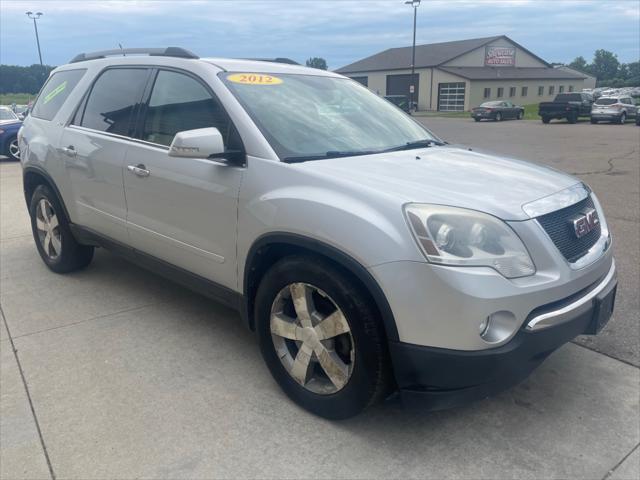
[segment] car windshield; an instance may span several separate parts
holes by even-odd
[[[502,104],[502,102],[498,101],[491,101],[489,102],[485,102],[480,105],[480,107],[494,107],[501,106]]]
[[[597,105],[612,105],[618,102],[618,99],[616,98],[600,98],[594,103]]]
[[[370,92],[367,88],[352,80],[337,77],[291,74],[228,73],[221,75],[225,83],[256,123],[279,157],[284,160],[329,158],[339,156],[364,155],[392,149],[414,148],[418,145],[428,146],[429,141],[438,141],[435,136],[388,101]]]
[[[0,120],[17,120],[17,117],[11,110],[2,108],[4,109],[0,109]]]

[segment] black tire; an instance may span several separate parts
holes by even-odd
[[[578,119],[578,117],[577,113],[571,113],[567,118],[567,120],[569,124],[573,124],[577,123]]]
[[[545,124],[549,124],[551,119],[551,118],[544,116],[542,118],[542,122]]]
[[[5,152],[2,153],[12,160],[20,161],[19,151],[17,149],[17,136],[13,136],[7,140]]]
[[[597,124],[598,122],[599,121],[593,118],[591,118],[590,121],[591,124]]]
[[[35,190],[32,196],[29,209],[33,236],[40,256],[49,269],[57,273],[67,273],[84,268],[92,261],[95,247],[78,244],[69,227],[69,222],[57,197],[46,185],[39,185]],[[51,252],[55,250],[52,243],[48,241],[49,247],[45,247],[45,241],[41,238],[43,230],[38,229],[38,223],[42,221],[38,213],[39,204],[43,200],[48,203],[48,207],[57,220],[57,226],[50,230],[60,237],[59,244],[60,251],[54,257]]]
[[[620,117],[619,122],[621,124],[625,124],[626,120],[626,114],[627,113],[623,112]]]
[[[502,121],[503,118],[501,113],[499,112],[497,112],[495,116],[495,121],[498,122]]]
[[[522,120],[524,116],[524,111],[520,110],[517,115],[517,120]]]
[[[480,122],[481,119],[479,118],[474,118],[475,123],[476,122]]]
[[[390,362],[383,328],[378,314],[366,292],[343,270],[323,258],[309,255],[296,255],[279,260],[265,275],[261,281],[255,299],[255,322],[263,357],[275,380],[288,396],[297,404],[318,416],[336,420],[352,417],[383,398],[390,391],[391,377]],[[349,326],[354,353],[351,375],[341,389],[329,394],[314,393],[293,378],[278,356],[271,332],[271,307],[282,290],[294,283],[302,283],[321,289],[342,312]]]

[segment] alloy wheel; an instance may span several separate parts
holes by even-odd
[[[9,148],[9,153],[12,158],[20,160],[20,153],[17,139],[15,139],[10,143]]]
[[[59,222],[56,213],[48,199],[42,198],[38,203],[36,210],[36,226],[39,240],[42,248],[46,255],[52,260],[58,258],[62,251],[62,241]]]
[[[272,305],[270,317],[270,329],[273,342],[277,355],[286,371],[299,385],[316,394],[329,395],[340,391],[348,382],[353,371],[355,360],[355,346],[349,325],[343,312],[327,294],[315,286],[305,283],[292,283],[283,288],[276,297]]]

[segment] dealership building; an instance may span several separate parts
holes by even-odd
[[[584,88],[585,75],[578,72],[556,68],[506,36],[498,36],[422,45],[416,45],[415,59],[414,100],[418,106],[418,110],[466,111],[486,101],[507,100],[520,105],[531,104],[552,100],[557,93],[579,91]],[[380,95],[410,95],[412,46],[389,49],[340,68],[335,71],[354,79]]]

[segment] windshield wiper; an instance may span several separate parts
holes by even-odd
[[[388,152],[408,150],[420,148],[430,147],[434,145],[441,146],[445,145],[445,143],[432,139],[423,139],[415,141],[408,142],[404,145],[394,147],[384,150],[384,152]]]
[[[288,163],[300,163],[308,161],[327,159],[356,156],[367,155],[374,154],[379,152],[371,150],[367,150],[363,151],[329,151],[324,154],[316,155],[299,156],[295,156],[287,157],[283,158],[283,162]]]

